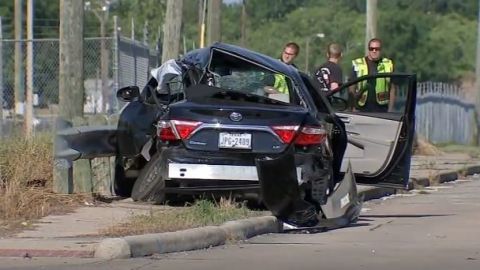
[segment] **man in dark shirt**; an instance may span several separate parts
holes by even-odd
[[[382,78],[364,81],[358,84],[356,89],[350,89],[355,99],[355,109],[368,112],[386,112],[392,109],[393,104],[394,94],[387,79]],[[367,56],[352,60],[352,70],[350,78],[351,81],[366,75],[374,75],[380,73],[389,73],[393,72],[393,61],[387,58],[381,56],[381,40],[377,38],[372,38],[368,44],[368,52]]]
[[[321,65],[315,72],[315,76],[319,82],[321,86],[323,91],[335,91],[342,83],[343,79],[343,75],[342,70],[339,64],[338,64],[342,56],[342,50],[340,45],[336,43],[330,43],[327,48],[327,61]]]

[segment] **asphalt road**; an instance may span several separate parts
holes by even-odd
[[[203,250],[124,260],[102,261],[91,259],[53,259],[49,258],[17,259],[0,258],[0,269],[209,269],[273,269],[277,270],[298,269],[387,269],[391,270],[420,269],[480,269],[480,177],[473,177],[466,181],[458,181],[429,189],[419,194],[397,196],[365,203],[362,215],[358,223],[351,227],[315,234],[282,234],[264,235],[251,239],[244,243],[234,244]]]

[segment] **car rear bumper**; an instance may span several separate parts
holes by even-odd
[[[229,153],[194,151],[187,150],[183,148],[171,148],[162,149],[164,155],[166,155],[167,164],[166,193],[185,193],[183,194],[202,192],[224,192],[235,191],[242,192],[259,191],[260,186],[255,159],[259,157],[258,155],[241,153]],[[295,160],[297,171],[297,179],[300,184],[307,181],[319,173],[317,169],[312,171],[312,168],[317,167],[319,158],[318,153],[304,153],[300,154],[295,154]],[[272,159],[279,155],[271,155]]]
[[[253,166],[220,165],[197,164],[169,163],[168,166],[168,179],[197,179],[200,181],[204,179],[215,180],[249,181],[253,183],[259,182],[258,181],[257,167]],[[297,166],[297,179],[302,179],[302,169]]]

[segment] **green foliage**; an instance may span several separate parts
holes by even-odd
[[[468,0],[393,0],[391,1],[378,1],[378,28],[379,36],[384,42],[383,56],[392,58],[395,62],[396,70],[402,72],[416,72],[420,80],[457,81],[472,73],[474,69],[478,1]],[[331,42],[340,43],[344,48],[344,56],[341,64],[346,75],[350,72],[352,59],[364,55],[365,0],[326,0],[324,1],[297,1],[297,6],[289,12],[278,12],[278,16],[264,15],[265,19],[259,24],[261,11],[256,11],[248,18],[253,21],[248,29],[248,47],[276,57],[278,56],[284,44],[289,41],[295,41],[300,44],[302,50],[296,62],[300,69],[305,69],[306,46],[307,40],[310,36],[309,57],[309,65],[310,71],[325,60],[325,46]],[[313,38],[314,34],[321,32],[326,35],[323,39]],[[261,4],[255,5],[255,9],[261,9]]]
[[[14,10],[14,1],[1,1],[0,4],[0,15],[2,18],[2,30],[3,38],[5,39],[9,39],[13,38],[14,30],[13,18]]]
[[[254,26],[261,25],[270,21],[279,19],[283,19],[285,16],[299,7],[305,6],[308,1],[304,0],[278,0],[274,1],[254,0],[247,0],[247,12],[252,19],[252,25]]]
[[[416,11],[421,13],[428,14],[434,13],[443,15],[451,13],[456,13],[460,14],[464,17],[471,19],[476,20],[478,13],[478,1],[472,0],[390,0],[388,1],[378,1],[379,8],[382,10],[407,10]],[[347,1],[349,0],[342,0]]]
[[[424,74],[421,76],[435,80],[450,81],[455,80],[459,80],[469,72],[473,72],[474,68],[476,32],[476,23],[465,18],[457,14],[449,14],[444,16],[438,16],[435,21],[435,25],[429,32],[424,43],[419,48],[419,55],[423,56],[420,63],[433,68],[429,69],[423,69]]]
[[[478,1],[472,0],[391,0],[378,2],[378,28],[379,36],[384,42],[384,56],[394,59],[397,71],[416,72],[421,80],[456,81],[474,72],[476,35],[477,31]],[[284,44],[289,41],[294,41],[301,45],[301,52],[295,63],[303,70],[306,63],[306,44],[309,39],[309,72],[325,60],[325,46],[331,42],[340,43],[344,48],[344,57],[341,64],[345,74],[349,73],[352,59],[364,55],[365,4],[365,0],[278,0],[274,1],[256,0],[245,0],[247,13],[246,42],[247,47],[278,58]],[[166,8],[166,0],[111,0],[107,34],[112,32],[112,15],[117,15],[122,34],[131,37],[133,19],[136,40],[144,40],[144,26],[147,31],[147,42],[154,46],[161,34]],[[199,0],[184,0],[181,52],[199,48]],[[35,1],[36,37],[56,37],[58,33],[58,21],[59,1]],[[241,44],[241,3],[230,5],[224,5],[222,9],[222,41],[235,44]],[[4,38],[13,38],[13,1],[0,1],[0,15],[4,24]],[[85,36],[99,36],[99,21],[92,11],[86,10],[85,15]],[[92,7],[99,7],[104,0],[90,0]],[[318,33],[325,33],[323,40],[314,36]]]
[[[306,43],[309,42],[309,62],[310,72],[315,67],[325,61],[326,55],[325,49],[328,43],[335,42],[339,43],[345,48],[349,49],[345,51],[344,58],[346,64],[356,57],[363,47],[359,45],[363,39],[363,24],[364,16],[356,14],[352,11],[339,7],[334,14],[329,7],[324,6],[322,7],[300,8],[287,15],[283,21],[276,21],[272,23],[264,25],[248,33],[248,45],[253,49],[279,58],[279,56],[284,44],[289,41],[295,41],[302,47],[299,55],[295,62],[299,68],[303,70],[305,66],[307,54],[306,49]],[[322,39],[315,35],[322,32],[326,36]],[[351,27],[343,27],[348,24]]]

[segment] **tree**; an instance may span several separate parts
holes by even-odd
[[[111,15],[117,15],[119,19],[119,26],[123,35],[129,37],[132,31],[132,19],[133,19],[135,27],[134,31],[136,40],[143,40],[143,29],[146,22],[148,23],[146,29],[148,32],[148,43],[151,45],[155,45],[161,34],[161,30],[165,21],[166,7],[166,1],[150,0],[119,0],[111,4]]]

